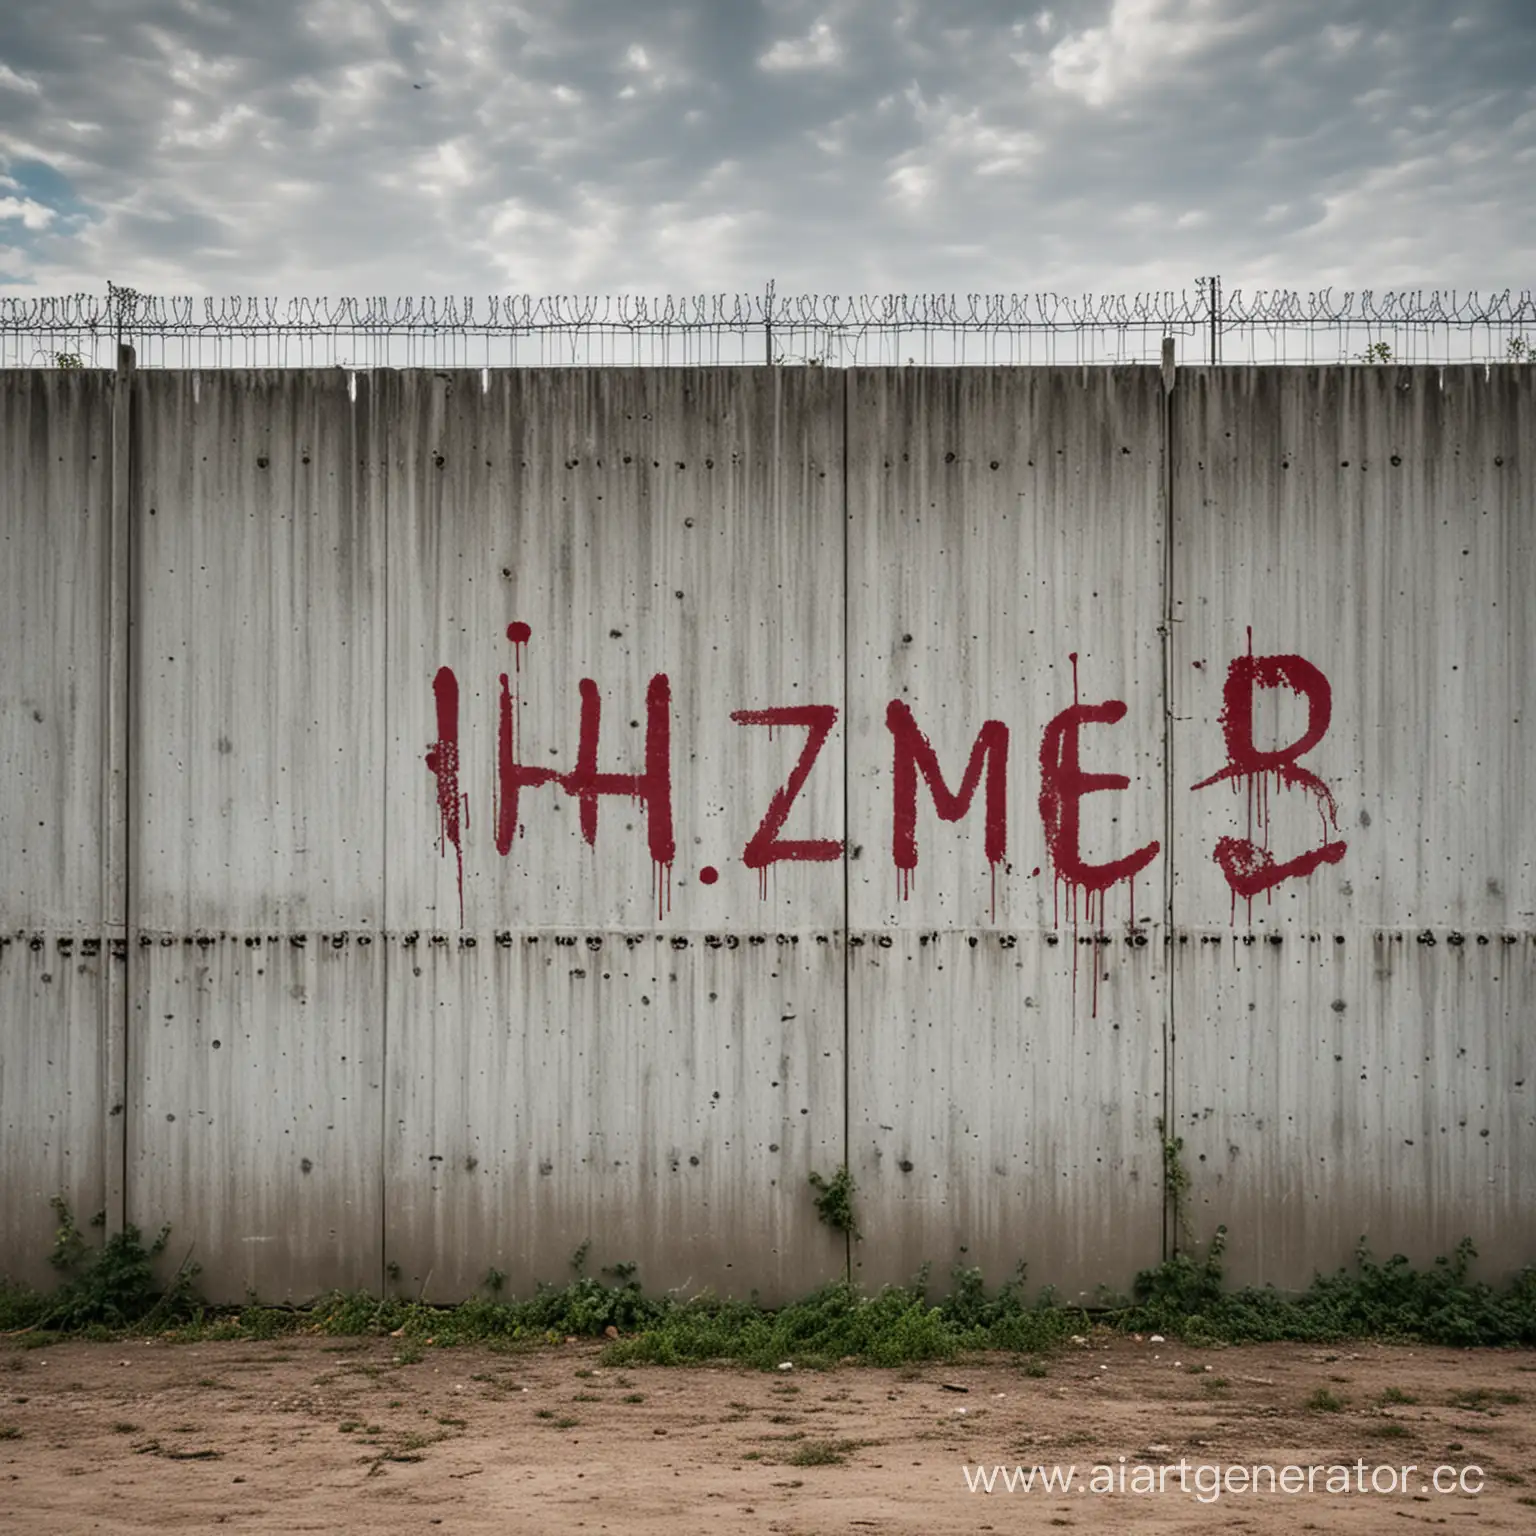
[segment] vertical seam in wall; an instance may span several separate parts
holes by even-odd
[[[108,648],[120,653],[122,695],[115,701],[116,733],[109,725],[115,704],[108,702],[107,758],[103,786],[103,838],[110,860],[121,863],[115,880],[109,881],[115,910],[103,909],[103,996],[109,1011],[113,1001],[113,930],[120,918],[123,948],[117,1046],[106,1051],[107,1146],[111,1147],[103,1192],[109,1213],[109,1232],[123,1229],[128,1218],[129,1066],[129,1032],[132,1004],[132,907],[131,842],[133,643],[132,603],[134,586],[133,525],[135,459],[133,420],[134,382],[120,345],[113,386],[111,515],[106,549]],[[119,684],[111,664],[106,671],[109,690]],[[121,781],[114,795],[112,779],[120,757]]]
[[[124,777],[121,812],[123,816],[124,940],[122,1079],[122,1220],[126,1227],[129,1211],[130,1162],[132,1117],[130,1109],[132,1029],[138,901],[135,862],[136,851],[138,761],[141,748],[134,705],[141,682],[141,643],[135,603],[142,583],[142,553],[137,535],[139,518],[138,478],[140,469],[137,380],[130,378],[126,386],[126,433],[124,558],[125,562],[124,625],[126,644],[123,702]]]
[[[108,480],[100,597],[106,662],[101,707],[101,738],[98,816],[101,854],[98,870],[102,944],[100,952],[101,982],[97,1042],[101,1092],[102,1138],[100,1170],[108,1235],[120,1230],[126,1215],[122,1208],[122,1128],[114,1125],[113,1107],[122,1103],[117,1080],[127,1075],[118,1060],[125,1052],[122,1034],[126,1024],[125,1009],[114,990],[114,934],[121,919],[126,971],[126,891],[117,862],[121,834],[121,784],[114,785],[118,736],[114,736],[114,713],[120,711],[122,702],[114,693],[120,684],[114,661],[120,645],[119,581],[127,572],[119,569],[123,511],[121,447],[122,380],[120,351],[110,391]],[[114,1023],[114,1004],[120,1015]]]
[[[1175,974],[1178,948],[1174,909],[1175,894],[1173,652],[1175,544],[1175,456],[1174,423],[1177,373],[1165,385],[1163,407],[1163,439],[1164,467],[1162,663],[1165,857],[1164,862],[1164,914],[1165,936],[1162,1101],[1163,1130],[1158,1147],[1160,1176],[1163,1193],[1162,1232],[1162,1257],[1166,1261],[1178,1247],[1177,1212],[1171,1208],[1163,1143],[1174,1138],[1174,1054],[1176,1049]]]
[[[843,828],[843,1009],[842,1032],[843,1091],[842,1164],[851,1171],[851,865],[850,790],[852,721],[850,711],[851,658],[850,647],[851,609],[850,512],[850,395],[852,370],[844,368],[842,382],[842,474],[841,499],[843,595]],[[853,1235],[845,1234],[845,1270],[851,1282]]]
[[[383,758],[380,812],[381,821],[379,938],[383,962],[380,992],[381,1007],[379,1056],[380,1132],[378,1187],[379,1211],[379,1296],[385,1295],[389,1258],[388,1230],[389,1030],[390,979],[392,966],[389,926],[389,797],[391,761],[389,668],[390,658],[389,514],[387,496],[376,496],[372,472],[372,421],[377,419],[375,391],[378,375],[369,372],[351,403],[353,448],[354,514],[360,509],[371,519],[377,518],[382,548],[378,610],[380,614],[383,664],[378,671],[382,682],[381,715]],[[361,434],[359,430],[360,405],[373,415],[364,417]],[[359,440],[368,451],[365,459],[358,454]]]
[[[124,943],[122,1079],[123,1083],[121,1146],[122,1166],[122,1217],[126,1226],[130,1208],[130,1159],[132,1147],[132,1118],[129,1097],[132,1083],[131,1060],[137,918],[136,834],[138,821],[136,799],[141,743],[138,736],[136,703],[141,685],[141,638],[136,610],[138,593],[143,585],[141,548],[138,536],[140,498],[138,480],[140,472],[138,391],[136,378],[129,377],[125,387],[126,425],[124,499],[124,556],[126,567],[124,614],[126,645],[123,704],[124,786],[122,799],[124,879]]]

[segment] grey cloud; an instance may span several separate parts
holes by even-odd
[[[1126,288],[1184,283],[1205,270],[1247,283],[1530,282],[1536,227],[1525,185],[1536,150],[1536,14],[1524,0],[1074,0],[1047,6],[980,0],[833,0],[722,5],[706,0],[435,0],[270,0],[262,5],[161,0],[75,0],[65,29],[54,6],[15,0],[0,18],[0,62],[39,91],[0,88],[0,158],[54,163],[98,216],[33,240],[25,253],[35,282],[72,286],[85,277],[208,291],[638,290],[754,288],[773,275],[783,290]],[[774,46],[805,42],[794,68],[764,68]],[[0,266],[19,263],[0,224]]]

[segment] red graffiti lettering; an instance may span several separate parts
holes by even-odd
[[[1161,849],[1156,839],[1122,858],[1102,863],[1089,863],[1081,853],[1081,800],[1090,793],[1127,790],[1131,782],[1125,774],[1089,773],[1080,767],[1081,729],[1086,724],[1114,725],[1124,718],[1128,708],[1123,701],[1113,700],[1096,705],[1077,704],[1058,714],[1045,728],[1040,755],[1042,777],[1039,806],[1055,876],[1059,882],[1098,895],[1118,882],[1131,880],[1151,863]]]
[[[782,861],[832,862],[840,859],[843,849],[838,839],[779,839],[778,835],[788,816],[836,722],[838,709],[830,704],[734,711],[730,718],[738,724],[765,726],[771,731],[778,726],[802,727],[809,731],[804,746],[786,782],[775,792],[763,820],[743,851],[743,862],[758,873],[760,896],[767,899],[769,866]]]
[[[1007,725],[993,719],[984,722],[973,745],[958,792],[951,792],[945,783],[935,750],[905,703],[894,699],[887,707],[887,725],[893,739],[893,854],[902,899],[908,899],[918,858],[916,832],[918,775],[928,784],[939,819],[956,822],[969,811],[985,769],[985,813],[984,850],[992,875],[992,916],[996,916],[996,870],[1005,861],[1007,840],[1007,764],[1009,736]]]
[[[502,675],[498,742],[497,849],[503,855],[509,853],[519,829],[519,791],[553,782],[578,801],[581,834],[590,847],[596,845],[599,799],[605,796],[624,796],[645,806],[648,842],[653,866],[653,885],[660,917],[670,906],[671,872],[675,854],[671,768],[671,696],[668,676],[657,673],[648,684],[644,771],[637,773],[603,773],[597,767],[601,725],[601,699],[596,683],[589,678],[579,681],[580,717],[576,767],[568,774],[520,763],[516,754],[515,703],[506,675]]]
[[[1094,792],[1125,791],[1131,783],[1125,774],[1089,773],[1080,766],[1081,728],[1088,724],[1114,725],[1124,718],[1128,709],[1124,701],[1112,700],[1094,706],[1077,703],[1060,713],[1045,727],[1040,754],[1041,776],[1039,808],[1056,881],[1098,896],[1120,881],[1128,881],[1151,863],[1161,849],[1156,840],[1118,859],[1103,863],[1089,863],[1081,853],[1081,800]]]
[[[1131,782],[1126,775],[1088,772],[1081,767],[1081,730],[1087,724],[1115,725],[1125,717],[1128,708],[1123,701],[1111,700],[1091,706],[1078,700],[1077,654],[1071,656],[1074,678],[1074,704],[1054,717],[1045,728],[1040,752],[1041,784],[1038,803],[1051,864],[1056,902],[1053,921],[1059,926],[1060,887],[1067,886],[1069,918],[1073,925],[1074,983],[1077,963],[1078,891],[1085,893],[1083,919],[1096,934],[1103,931],[1106,892],[1120,881],[1131,882],[1131,922],[1134,927],[1134,878],[1156,858],[1161,844],[1155,840],[1120,858],[1102,863],[1090,863],[1081,851],[1081,801],[1090,793],[1127,790]],[[1099,962],[1095,950],[1093,1010],[1096,1017]]]
[[[1321,670],[1298,655],[1253,656],[1251,628],[1248,653],[1229,663],[1220,718],[1228,759],[1225,768],[1192,786],[1195,791],[1225,781],[1246,788],[1248,803],[1248,837],[1218,839],[1213,855],[1233,893],[1233,921],[1238,896],[1248,901],[1250,921],[1252,899],[1286,880],[1304,878],[1323,865],[1339,863],[1348,845],[1331,839],[1337,827],[1337,808],[1331,789],[1319,776],[1298,765],[1298,760],[1321,742],[1331,722],[1331,687]],[[1320,810],[1322,844],[1281,863],[1269,851],[1270,825],[1268,794],[1270,774],[1279,788],[1300,789],[1314,797]],[[1254,706],[1256,690],[1287,687],[1308,705],[1307,729],[1294,743],[1275,750],[1259,749],[1254,740]]]
[[[428,749],[425,759],[427,768],[436,777],[439,820],[439,850],[442,855],[451,843],[456,856],[460,927],[463,923],[463,859],[461,819],[466,823],[468,818],[467,796],[461,796],[459,784],[459,691],[456,675],[449,667],[441,667],[435,675],[433,685],[437,725],[437,739]]]
[[[1220,719],[1228,760],[1220,770],[1192,786],[1196,791],[1224,782],[1248,790],[1247,837],[1221,836],[1212,853],[1236,900],[1252,898],[1344,858],[1333,792],[1301,759],[1323,741],[1331,723],[1332,697],[1328,680],[1316,666],[1297,655],[1254,656],[1250,630],[1248,652],[1229,664]],[[644,807],[659,917],[669,911],[676,844],[673,817],[671,687],[666,673],[653,675],[647,688],[644,763],[639,772],[604,772],[598,767],[603,700],[593,679],[580,680],[578,738],[574,767],[568,772],[519,761],[519,684],[503,672],[499,679],[493,824],[497,852],[507,857],[524,831],[520,818],[523,790],[553,785],[577,801],[581,837],[596,848],[600,803],[604,796],[623,796]],[[1162,851],[1155,840],[1115,860],[1090,863],[1082,850],[1082,803],[1089,794],[1129,789],[1126,775],[1086,772],[1081,761],[1083,727],[1119,724],[1128,714],[1124,701],[1083,704],[1079,694],[1077,653],[1072,653],[1073,703],[1048,723],[1041,740],[1039,806],[1055,887],[1055,922],[1061,926],[1061,888],[1065,885],[1074,934],[1081,917],[1097,932],[1084,945],[1103,941],[1106,892],[1122,881],[1130,887],[1130,925],[1135,928],[1135,879]],[[917,808],[920,781],[926,784],[939,820],[958,823],[984,789],[984,852],[990,868],[994,921],[999,865],[1006,870],[1009,728],[997,719],[983,722],[972,745],[957,789],[949,787],[935,750],[905,701],[895,698],[885,712],[893,750],[892,852],[901,900],[909,900],[918,859]],[[783,831],[838,720],[838,707],[826,704],[733,711],[734,723],[753,726],[801,728],[807,733],[799,754],[743,850],[743,863],[759,875],[760,893],[766,898],[769,869],[781,862],[836,862],[846,849],[840,838],[786,838]],[[455,672],[444,665],[433,678],[437,735],[426,751],[425,764],[436,780],[439,854],[452,847],[457,866],[460,925],[464,922],[463,843],[470,829],[470,797],[464,793],[460,743],[460,688]],[[1315,802],[1321,819],[1321,843],[1282,862],[1270,851],[1270,787],[1301,791]],[[1254,739],[1258,690],[1287,688],[1307,706],[1306,728],[1288,745],[1261,749]],[[520,664],[532,630],[518,621],[505,631]],[[707,864],[697,872],[701,887],[717,884],[721,872]]]
[[[588,844],[595,846],[598,821],[598,803],[601,796],[625,796],[642,803],[646,807],[649,843],[654,861],[669,866],[675,854],[672,811],[670,753],[670,684],[666,674],[656,674],[648,684],[644,772],[638,773],[600,773],[597,767],[602,701],[595,681],[583,678],[579,685],[581,704],[576,768],[562,781],[567,792],[579,799],[581,832]]]
[[[500,691],[497,750],[498,761],[495,815],[495,840],[498,854],[508,856],[519,833],[520,790],[558,781],[560,776],[556,770],[523,764],[518,761],[516,747],[516,713],[518,698],[511,692],[507,673],[500,674]]]

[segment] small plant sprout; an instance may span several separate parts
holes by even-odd
[[[814,1203],[820,1220],[834,1230],[854,1239],[860,1237],[854,1205],[855,1184],[846,1164],[841,1164],[829,1178],[813,1170],[809,1175],[809,1182],[817,1192]]]

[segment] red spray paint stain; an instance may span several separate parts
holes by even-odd
[[[459,784],[459,691],[456,676],[449,667],[441,667],[435,675],[433,685],[437,725],[437,739],[429,748],[425,756],[426,765],[436,780],[439,817],[439,853],[444,854],[451,843],[456,858],[460,926],[463,927],[463,860],[461,818],[468,824],[468,796],[461,796]]]
[[[886,720],[893,739],[893,825],[892,848],[901,900],[909,899],[918,856],[916,833],[918,776],[927,782],[939,819],[955,823],[968,812],[985,775],[984,853],[990,868],[992,888],[992,919],[996,918],[997,870],[1005,862],[1007,839],[1007,765],[1009,734],[1006,724],[993,720],[984,722],[973,745],[958,791],[951,792],[944,780],[936,752],[905,703],[895,699],[888,704]]]
[[[520,674],[524,648],[531,639],[531,627],[523,621],[515,621],[508,626],[507,637],[514,647],[515,655],[515,671]]]
[[[1041,784],[1039,806],[1053,873],[1054,925],[1060,927],[1061,889],[1066,886],[1068,915],[1073,931],[1075,991],[1080,920],[1089,927],[1093,959],[1093,1013],[1096,1018],[1100,961],[1097,950],[1104,931],[1105,897],[1110,888],[1123,880],[1131,884],[1134,923],[1134,877],[1149,865],[1161,849],[1156,840],[1118,859],[1104,863],[1088,863],[1081,853],[1081,801],[1090,793],[1127,790],[1130,778],[1117,774],[1088,773],[1081,766],[1081,729],[1088,724],[1116,725],[1128,712],[1124,701],[1111,700],[1094,706],[1080,703],[1076,653],[1072,653],[1075,704],[1059,713],[1045,728],[1040,752]]]
[[[718,870],[712,866],[704,866],[699,873],[699,881],[706,886],[711,886],[718,882],[719,876]]]
[[[1274,888],[1285,880],[1305,878],[1322,865],[1341,862],[1348,844],[1332,839],[1337,827],[1337,807],[1330,787],[1297,761],[1321,742],[1331,722],[1331,687],[1321,670],[1298,655],[1253,656],[1252,627],[1248,629],[1248,652],[1229,663],[1220,718],[1228,759],[1226,767],[1191,787],[1197,790],[1225,781],[1247,795],[1247,838],[1221,837],[1212,853],[1232,891],[1232,921],[1235,926],[1237,898],[1246,900],[1250,925],[1253,898],[1262,893],[1272,902]],[[1271,825],[1269,799],[1271,777],[1276,788],[1301,790],[1313,796],[1319,810],[1322,844],[1281,863],[1269,850]],[[1256,690],[1288,687],[1308,705],[1307,728],[1295,742],[1276,750],[1259,749],[1254,740],[1254,703]]]
[[[779,839],[779,834],[837,720],[838,709],[830,704],[734,711],[730,719],[739,724],[767,727],[771,743],[776,726],[803,727],[808,733],[802,750],[786,782],[774,793],[767,812],[743,851],[743,862],[758,874],[760,899],[767,899],[770,867],[779,862],[835,862],[842,856],[843,844],[835,839]]]

